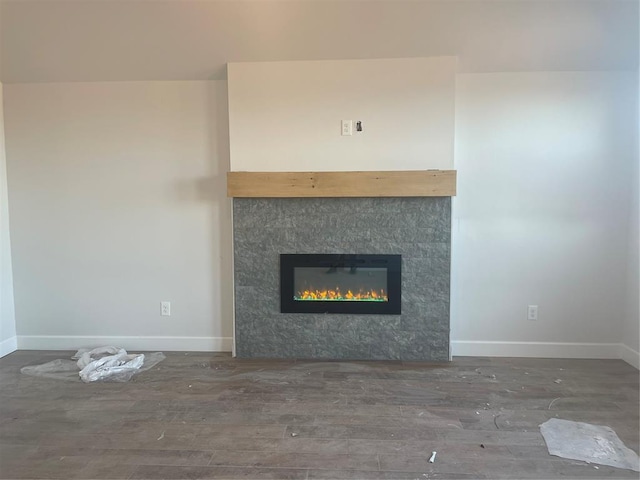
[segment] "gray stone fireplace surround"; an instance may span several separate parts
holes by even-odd
[[[236,351],[238,357],[363,360],[449,361],[449,307],[450,285],[451,197],[420,197],[411,198],[233,198],[235,296],[235,329]],[[402,315],[298,314],[280,313],[279,278],[279,257],[283,253],[402,254]]]

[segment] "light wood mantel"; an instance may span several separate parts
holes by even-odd
[[[407,197],[456,196],[456,170],[425,170],[423,171],[362,171],[340,172],[228,172],[227,177],[227,197],[254,197],[262,198],[273,197],[282,198],[305,197]]]

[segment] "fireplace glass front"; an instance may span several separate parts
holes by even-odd
[[[281,276],[281,313],[346,313],[377,314],[401,314],[401,255],[327,254],[282,254],[280,258]]]

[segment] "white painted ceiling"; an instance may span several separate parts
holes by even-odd
[[[638,0],[552,1],[306,1],[281,2],[277,1],[54,1],[3,0],[0,6],[1,80],[6,83],[31,82],[224,79],[226,62],[254,61],[416,57],[421,56],[458,55],[462,72],[561,70],[636,70],[638,65]]]

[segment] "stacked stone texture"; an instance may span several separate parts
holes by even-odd
[[[449,322],[451,215],[451,199],[447,197],[424,197],[420,198],[338,198],[234,199],[235,332],[238,357],[365,360],[446,361],[449,357]],[[280,314],[279,257],[280,253],[402,254],[402,315]]]

